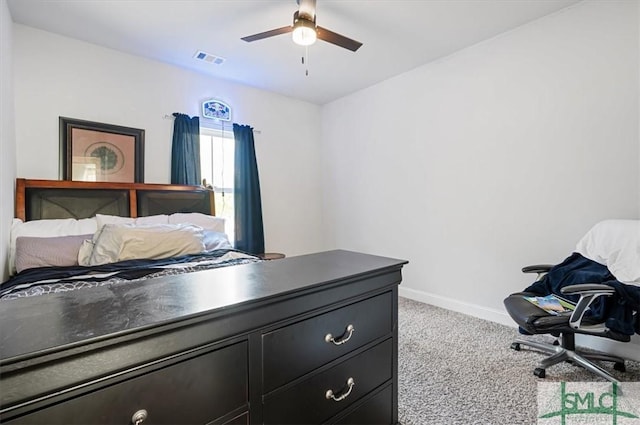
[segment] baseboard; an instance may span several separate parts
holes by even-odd
[[[400,296],[439,307],[498,323],[511,327],[517,327],[506,311],[502,311],[481,306],[442,296],[400,286],[399,291]],[[629,343],[624,343],[602,338],[583,335],[576,335],[576,345],[610,353],[628,359],[636,361],[640,361],[640,335],[634,335]]]
[[[432,305],[476,317],[505,325],[511,327],[517,327],[506,311],[493,309],[434,294],[400,286],[399,291],[400,296]]]

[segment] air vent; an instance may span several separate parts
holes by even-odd
[[[213,55],[210,54],[203,51],[197,51],[195,55],[194,56],[195,59],[203,61],[211,64],[220,65],[224,63],[225,59],[221,57]]]

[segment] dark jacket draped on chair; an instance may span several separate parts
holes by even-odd
[[[561,263],[555,266],[540,280],[524,290],[540,296],[554,294],[577,301],[578,296],[568,296],[561,293],[563,287],[575,284],[594,283],[605,284],[613,287],[617,293],[611,297],[600,297],[592,304],[588,313],[595,318],[604,320],[607,327],[617,332],[627,335],[640,334],[640,315],[633,316],[633,311],[640,311],[640,287],[622,283],[617,280],[605,266],[584,257],[578,253],[574,253]]]

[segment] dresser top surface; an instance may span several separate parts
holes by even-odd
[[[127,283],[0,302],[0,359],[7,359],[52,348],[151,327],[205,315],[230,313],[281,297],[320,289],[325,286],[338,285],[351,279],[402,267],[407,261],[340,250],[336,250],[264,262],[227,267],[211,270],[152,279],[140,284]]]

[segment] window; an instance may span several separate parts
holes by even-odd
[[[225,218],[225,229],[231,243],[234,241],[234,202],[233,198],[234,174],[234,139],[232,131],[228,131],[200,127],[200,151],[201,175],[206,184],[213,186],[215,194],[215,203],[216,215]]]

